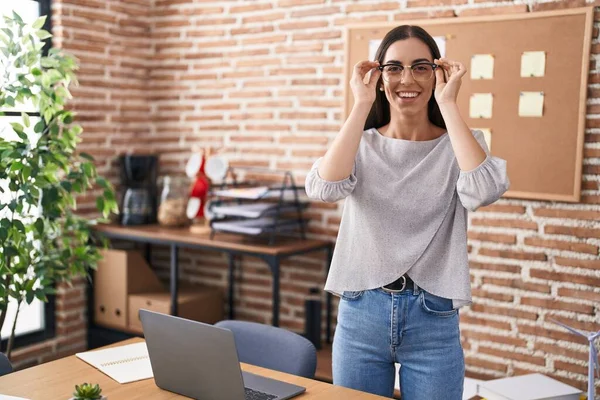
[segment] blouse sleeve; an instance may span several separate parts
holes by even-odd
[[[483,135],[481,131],[475,130],[474,136],[486,153],[486,159],[478,166],[474,169],[469,171],[461,171],[457,183],[457,191],[459,199],[465,208],[470,211],[474,211],[480,207],[488,205],[498,200],[509,187],[510,183],[507,173],[506,166],[506,160],[497,157],[491,156]]]
[[[305,181],[305,189],[309,198],[319,200],[325,202],[335,202],[344,198],[351,194],[355,187],[357,182],[356,175],[356,165],[353,166],[352,173],[345,179],[337,181],[328,181],[321,178],[318,172],[318,167],[322,159],[321,156],[313,165]]]

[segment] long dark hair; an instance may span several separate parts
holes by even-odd
[[[441,57],[439,49],[433,37],[422,28],[418,26],[403,25],[395,28],[388,32],[382,41],[376,53],[375,58],[382,65],[384,61],[384,57],[388,49],[394,42],[411,38],[415,38],[419,39],[429,47],[433,59],[438,59]],[[390,122],[390,105],[384,92],[376,89],[376,98],[373,104],[366,121],[364,129],[378,128],[387,124]],[[428,102],[428,116],[430,121],[437,126],[446,129],[446,126],[437,103],[433,94]],[[382,83],[381,75],[376,87],[379,88]]]

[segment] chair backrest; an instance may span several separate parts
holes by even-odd
[[[268,325],[244,321],[225,320],[216,323],[215,326],[228,329],[233,332],[239,359],[242,362],[309,378],[314,378],[317,359],[315,346],[307,339],[293,332],[280,328]]]
[[[13,368],[10,362],[5,354],[1,353],[0,354],[0,376],[2,376],[12,372]]]

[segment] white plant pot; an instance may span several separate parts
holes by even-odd
[[[104,396],[103,396],[99,399],[102,400],[108,400],[108,397]],[[67,400],[73,400],[77,399],[74,397],[72,397]]]

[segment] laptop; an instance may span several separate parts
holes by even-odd
[[[141,309],[139,313],[147,346],[156,385],[163,389],[200,400],[282,400],[291,398],[305,392],[305,388],[277,380],[241,371],[233,334],[230,330],[173,316]]]

